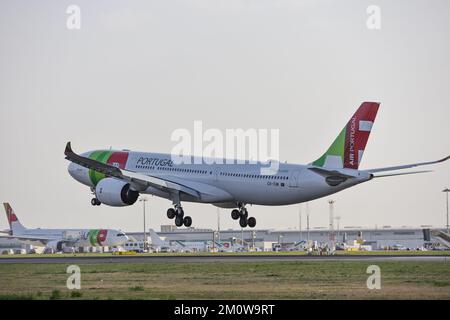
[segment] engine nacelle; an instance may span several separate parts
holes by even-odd
[[[130,184],[114,178],[104,178],[97,184],[96,189],[96,195],[98,200],[102,203],[111,206],[119,207],[133,205],[137,200],[139,196],[139,192],[132,190]]]
[[[61,241],[53,240],[55,241],[51,241],[46,244],[46,248],[52,249],[55,252],[59,252],[63,250],[63,242]]]

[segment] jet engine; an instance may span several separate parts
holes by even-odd
[[[47,248],[51,248],[54,252],[59,252],[63,250],[63,241],[59,241],[55,240],[47,243],[46,246]]]
[[[137,200],[139,196],[139,192],[132,190],[130,184],[126,182],[113,178],[105,178],[100,180],[95,189],[97,198],[101,203],[111,206],[119,207],[133,205]]]

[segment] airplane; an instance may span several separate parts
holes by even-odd
[[[4,203],[4,208],[6,212],[7,219],[9,223],[10,229],[7,236],[0,236],[3,238],[8,238],[22,240],[34,244],[43,245],[56,251],[62,251],[63,247],[72,247],[115,246],[120,246],[128,241],[128,236],[121,231],[110,229],[29,229],[23,226],[9,203]]]
[[[91,201],[92,205],[126,206],[133,205],[141,194],[149,194],[171,200],[174,207],[167,210],[168,219],[175,219],[175,225],[189,227],[192,223],[191,217],[185,216],[181,203],[183,201],[212,204],[219,207],[232,209],[231,214],[232,219],[238,220],[241,227],[255,227],[257,219],[248,216],[247,205],[265,205],[269,206],[288,205],[305,202],[324,197],[376,178],[426,172],[430,171],[392,172],[399,170],[440,163],[450,159],[450,156],[434,161],[363,170],[359,169],[364,151],[380,105],[378,102],[363,102],[324,154],[316,160],[306,165],[281,163],[275,174],[262,174],[269,163],[261,162],[230,163],[219,158],[213,164],[200,157],[190,157],[193,161],[189,164],[184,163],[178,164],[170,154],[108,150],[95,150],[78,155],[72,151],[71,142],[66,143],[65,159],[69,160],[68,172],[77,181],[91,188],[94,197]]]
[[[149,230],[151,240],[151,244],[157,251],[176,252],[187,252],[206,251],[207,247],[207,243],[203,241],[168,241],[164,240],[158,236],[156,232],[152,229]]]

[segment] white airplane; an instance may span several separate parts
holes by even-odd
[[[158,251],[179,252],[187,252],[206,251],[207,247],[207,243],[202,241],[168,241],[164,240],[158,236],[156,232],[152,229],[148,232],[150,233],[151,243],[154,248]]]
[[[122,232],[117,230],[109,229],[29,229],[24,227],[20,222],[9,203],[4,203],[4,206],[9,224],[10,229],[7,236],[1,236],[4,238],[9,238],[21,240],[34,244],[43,245],[56,251],[61,251],[65,247],[81,247],[104,246],[120,246],[128,241],[128,237]]]
[[[224,208],[238,208],[231,211],[232,218],[239,221],[241,227],[255,227],[257,219],[248,216],[246,205],[289,205],[308,201],[327,196],[375,178],[425,172],[425,171],[394,173],[392,171],[439,163],[448,160],[450,156],[436,161],[426,162],[381,168],[360,170],[359,167],[380,103],[364,101],[329,148],[321,157],[307,165],[280,163],[279,168],[274,174],[263,174],[263,169],[267,169],[268,163],[261,162],[240,164],[235,161],[231,164],[223,159],[218,159],[212,164],[204,159],[191,157],[190,164],[176,164],[172,155],[168,154],[124,151],[102,150],[91,151],[78,155],[72,151],[70,142],[66,145],[65,156],[71,163],[68,168],[70,175],[79,182],[90,187],[95,196],[91,201],[92,205],[126,206],[135,204],[140,194],[149,194],[170,199],[175,207],[167,210],[167,218],[174,219],[176,226],[191,226],[192,218],[184,215],[181,201],[207,203]],[[391,172],[387,174],[379,174],[383,172]]]

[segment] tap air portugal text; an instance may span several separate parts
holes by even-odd
[[[74,179],[91,188],[95,195],[91,202],[94,205],[104,204],[112,206],[127,206],[135,203],[140,194],[150,194],[172,200],[173,207],[167,210],[167,218],[174,219],[177,226],[191,226],[192,218],[185,215],[181,205],[182,201],[208,203],[219,207],[232,209],[231,214],[232,218],[239,221],[241,227],[255,227],[257,219],[248,216],[246,205],[287,205],[304,202],[327,196],[374,178],[424,172],[420,171],[399,173],[392,171],[433,164],[446,161],[449,157],[434,161],[374,169],[359,170],[363,155],[380,103],[364,101],[328,149],[320,158],[307,165],[280,163],[277,173],[265,176],[262,169],[268,166],[264,163],[224,163],[221,159],[212,164],[210,160],[206,163],[201,159],[197,159],[189,164],[175,164],[170,154],[125,151],[97,150],[78,155],[72,151],[70,142],[66,145],[65,156],[71,163],[68,169],[70,174]],[[379,174],[388,171],[392,173]]]

